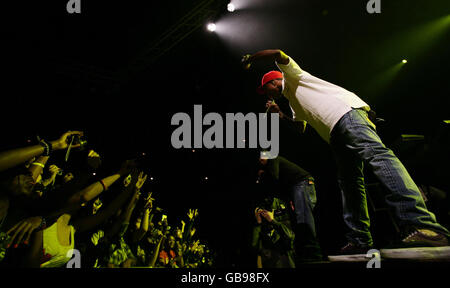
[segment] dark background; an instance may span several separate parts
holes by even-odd
[[[35,135],[54,140],[67,130],[84,130],[92,148],[103,156],[107,170],[118,169],[122,160],[142,155],[141,164],[154,179],[146,184],[175,227],[189,208],[199,208],[198,233],[218,253],[217,266],[253,267],[254,261],[249,251],[248,238],[253,222],[253,201],[258,191],[255,174],[256,149],[186,149],[178,150],[171,148],[170,137],[175,127],[170,125],[171,116],[178,112],[185,112],[193,116],[193,104],[203,104],[203,112],[233,113],[264,112],[265,99],[255,93],[261,77],[267,70],[275,68],[273,63],[259,63],[250,71],[243,71],[240,66],[241,55],[264,49],[279,48],[295,59],[304,70],[356,93],[372,107],[384,121],[377,127],[385,143],[394,149],[419,184],[429,184],[449,192],[449,128],[442,120],[449,120],[449,54],[448,19],[441,31],[420,28],[429,23],[450,14],[450,4],[447,0],[431,1],[382,0],[382,14],[367,14],[365,1],[294,1],[246,1],[252,3],[245,11],[225,12],[227,1],[213,1],[216,20],[224,19],[238,28],[227,33],[236,33],[237,38],[221,37],[220,33],[208,33],[203,25],[155,61],[138,66],[134,60],[200,1],[193,0],[134,3],[127,1],[82,1],[82,13],[70,15],[66,11],[66,1],[16,1],[3,10],[7,17],[6,33],[2,42],[4,49],[2,113],[2,149],[27,145],[28,138],[35,142]],[[341,209],[342,203],[336,181],[334,161],[326,143],[309,126],[305,135],[301,135],[289,127],[281,125],[280,154],[310,171],[317,180],[318,205],[316,210],[319,239],[325,254],[331,254],[345,242]],[[389,221],[374,215],[375,240],[389,238]],[[448,198],[437,203],[430,199],[429,205],[448,228]],[[422,142],[399,142],[400,134],[417,134],[426,136]],[[386,76],[386,72],[403,59],[408,59],[395,76]]]

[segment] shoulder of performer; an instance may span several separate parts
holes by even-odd
[[[289,56],[282,51],[280,49],[280,57],[278,57],[282,59],[277,59],[276,64],[281,71],[282,71],[285,76],[299,76],[303,72],[299,65]],[[282,61],[277,61],[280,60]]]

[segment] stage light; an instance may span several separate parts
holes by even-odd
[[[208,23],[207,26],[207,30],[211,32],[214,32],[216,29],[216,24],[212,23]]]
[[[231,3],[230,2],[227,6],[227,10],[230,12],[234,12],[235,10],[235,5]]]
[[[403,58],[402,63],[406,64],[408,62],[405,58],[404,60]]]

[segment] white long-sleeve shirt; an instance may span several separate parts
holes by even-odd
[[[348,112],[353,108],[363,108],[368,111],[371,110],[369,106],[355,94],[341,87],[318,78],[301,69],[293,59],[289,57],[289,63],[285,65],[276,63],[283,74],[283,85],[282,93],[289,101],[294,117],[294,121],[305,121],[311,125],[325,141],[329,142],[331,132],[334,126],[342,116]]]

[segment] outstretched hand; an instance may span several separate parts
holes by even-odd
[[[34,217],[31,217],[23,220],[18,223],[11,228],[6,234],[11,235],[11,233],[13,233],[10,241],[8,245],[8,247],[13,243],[15,243],[14,248],[16,248],[24,239],[23,243],[28,245],[32,232],[39,227],[42,221],[42,217],[38,216]]]
[[[60,168],[55,165],[50,165],[48,170],[51,175],[51,178],[53,178],[61,171],[63,171]]]
[[[145,182],[147,178],[147,175],[145,174],[141,171],[138,177],[138,179],[136,183],[136,189],[139,190],[141,189]]]
[[[69,131],[65,133],[57,140],[53,141],[52,140],[52,145],[53,149],[57,150],[61,150],[67,148],[68,146],[67,140],[69,136],[76,135],[83,136],[84,134],[84,132],[80,131]],[[80,144],[74,144],[73,143],[72,148],[75,148],[80,147]]]
[[[156,199],[152,198],[152,192],[149,192],[148,195],[145,200],[144,210],[148,209],[152,209],[153,207],[153,201]]]
[[[100,158],[100,155],[96,152],[94,150],[90,150],[88,154],[88,157],[91,158]]]
[[[189,209],[188,213],[187,214],[188,218],[191,220],[192,220],[196,217],[198,216],[198,209]]]
[[[261,224],[262,222],[261,213],[264,211],[258,207],[255,210],[255,217],[258,224]]]
[[[278,113],[280,112],[280,108],[279,107],[275,102],[276,101],[270,100],[269,99],[266,103],[266,108],[267,108],[269,112],[274,113]]]
[[[244,55],[241,59],[241,63],[243,67],[245,70],[249,70],[251,66],[252,62],[251,59],[251,55],[249,54]]]
[[[274,219],[273,212],[266,210],[262,210],[262,213],[261,211],[260,215],[269,222],[272,222]]]
[[[133,160],[126,160],[126,161],[122,163],[121,167],[118,173],[119,174],[122,176],[130,174],[137,165],[137,163]]]

